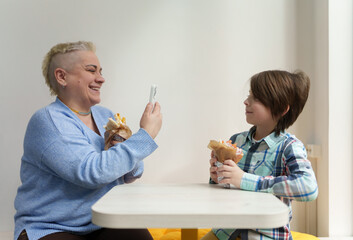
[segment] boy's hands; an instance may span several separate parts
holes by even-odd
[[[211,164],[210,171],[210,177],[213,181],[217,183],[224,184],[228,183],[233,185],[237,188],[240,188],[241,179],[242,179],[244,172],[243,170],[239,168],[235,162],[231,160],[228,160],[224,161],[223,166],[219,167],[216,167],[215,164],[217,160],[214,155],[213,150],[211,153],[210,166]],[[218,183],[218,177],[225,177],[220,181]]]
[[[160,111],[161,107],[159,103],[157,102],[156,101],[154,109],[152,103],[148,103],[142,116],[140,122],[140,127],[142,128],[154,139],[157,135],[161,128],[162,122],[162,115]]]
[[[225,177],[218,183],[224,184],[228,183],[233,185],[237,188],[240,188],[240,184],[243,176],[244,175],[244,171],[238,167],[236,163],[234,161],[230,160],[225,160],[222,167],[218,167],[218,177]]]
[[[211,154],[210,165],[211,165],[210,170],[210,178],[216,183],[218,183],[217,168],[215,165],[215,164],[217,160],[214,156],[213,154],[213,150]]]

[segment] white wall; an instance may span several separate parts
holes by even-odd
[[[315,111],[314,126],[314,134],[315,143],[320,144],[322,149],[321,158],[321,163],[318,163],[317,169],[318,171],[317,179],[319,183],[318,212],[318,236],[329,236],[329,189],[328,184],[330,178],[328,168],[329,158],[328,154],[329,140],[329,98],[328,55],[328,40],[328,1],[315,0],[314,5],[315,11],[313,11],[314,30],[314,46],[312,52],[314,59],[314,70],[315,84],[313,89],[314,97],[314,103],[313,110]]]
[[[3,90],[0,96],[1,127],[0,136],[0,189],[2,193],[0,199],[0,231],[13,231],[13,202],[19,182],[19,170],[23,138],[27,122],[34,111],[52,101],[40,71],[42,58],[51,46],[59,42],[83,40],[92,40],[96,45],[106,82],[102,90],[102,105],[126,116],[129,126],[136,132],[142,111],[148,98],[150,84],[155,83],[159,85],[158,99],[161,103],[164,117],[163,127],[157,139],[160,148],[145,161],[146,170],[140,182],[204,182],[208,180],[208,166],[209,152],[206,147],[210,139],[228,138],[231,134],[250,128],[245,122],[243,102],[248,90],[246,82],[254,73],[269,69],[295,70],[300,67],[312,76],[313,86],[307,107],[298,121],[290,130],[308,143],[326,144],[325,121],[320,120],[322,114],[326,120],[326,104],[320,114],[315,111],[320,101],[317,96],[324,96],[327,83],[321,84],[321,74],[327,78],[327,72],[316,70],[322,66],[320,54],[329,48],[318,51],[317,38],[318,15],[313,20],[311,12],[325,15],[323,10],[313,10],[324,5],[317,1],[307,1],[253,0],[249,1],[181,0],[164,1],[160,0],[129,0],[89,1],[3,0],[0,4],[1,51],[0,68],[2,73],[1,84]],[[324,92],[316,92],[315,87],[322,88]],[[323,198],[323,210],[327,209]],[[329,225],[322,224],[323,229]],[[315,119],[315,124],[309,120]]]
[[[353,165],[352,161],[353,157],[353,128],[352,124],[353,116],[353,109],[352,105],[353,101],[353,1],[335,0],[329,0],[329,147],[328,153],[329,159],[329,209],[329,232],[330,236],[344,236],[353,235],[353,180],[352,175]]]

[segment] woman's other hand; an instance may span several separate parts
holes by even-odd
[[[153,139],[157,136],[160,130],[162,123],[162,115],[160,111],[161,109],[160,103],[156,102],[154,108],[152,103],[148,103],[142,116],[140,122],[140,127],[144,129]]]

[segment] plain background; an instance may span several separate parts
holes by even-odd
[[[2,0],[0,4],[1,54],[0,60],[1,80],[0,108],[1,116],[0,147],[0,231],[13,231],[13,202],[19,182],[19,171],[23,139],[28,120],[35,111],[53,101],[41,73],[41,62],[47,51],[54,45],[60,42],[87,40],[95,42],[106,82],[101,91],[102,100],[101,105],[126,116],[128,124],[134,132],[138,130],[140,117],[149,97],[150,84],[158,84],[157,100],[162,104],[163,127],[156,140],[159,146],[158,150],[145,160],[145,172],[140,182],[150,183],[155,182],[208,182],[209,151],[206,147],[210,139],[227,139],[233,134],[251,128],[245,121],[243,102],[248,93],[248,79],[254,74],[263,70],[276,69],[292,71],[302,69],[312,78],[312,87],[307,105],[297,123],[288,130],[307,144],[316,144],[322,147],[322,157],[317,178],[320,186],[318,221],[318,236],[349,236],[353,234],[352,187],[352,88],[352,15],[353,9],[351,1],[313,0],[250,0],[246,1],[186,0],[118,0],[92,1]]]

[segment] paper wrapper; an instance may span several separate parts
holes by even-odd
[[[125,118],[121,118],[119,113],[118,113],[114,115],[115,119],[114,121],[112,118],[109,118],[106,126],[103,127],[107,130],[106,131],[104,135],[105,141],[105,148],[103,149],[107,150],[115,144],[118,143],[122,142],[126,140],[132,135],[132,131],[130,129],[126,124],[126,122]]]

